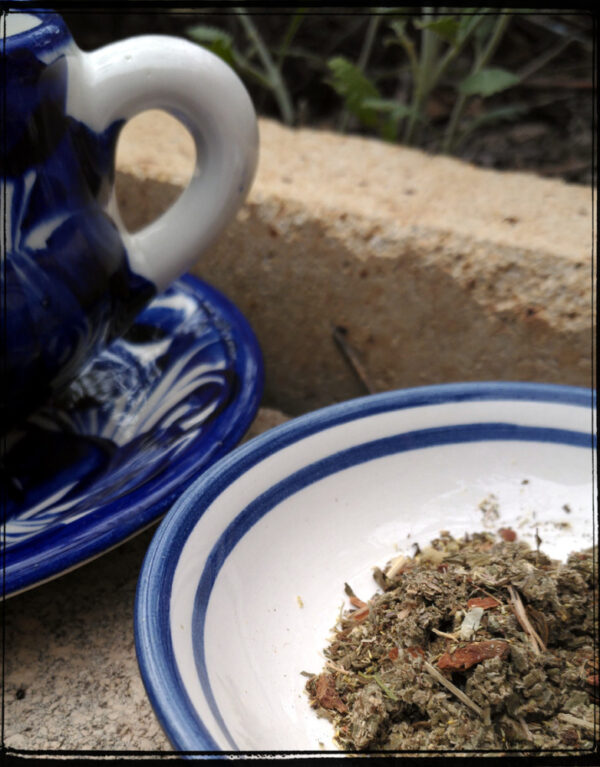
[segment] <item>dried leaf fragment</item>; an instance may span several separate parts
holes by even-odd
[[[469,599],[466,606],[470,609],[473,607],[480,607],[484,609],[494,608],[501,604],[498,600],[492,597],[474,597],[476,598]]]
[[[348,709],[340,697],[335,687],[335,679],[331,674],[323,673],[317,677],[315,691],[315,698],[319,704],[326,709],[332,709],[336,710],[340,713],[346,713]]]
[[[513,542],[517,539],[517,535],[515,531],[510,528],[499,528],[498,533],[504,541]]]
[[[460,638],[466,641],[470,640],[480,627],[481,620],[484,614],[484,608],[476,606],[470,608],[466,614],[460,627],[459,634]]]
[[[365,620],[368,616],[370,611],[368,605],[364,605],[364,606],[358,609],[349,616],[354,620],[358,622]]]
[[[508,654],[509,646],[507,642],[500,640],[487,640],[489,641],[475,642],[459,648],[451,653],[444,653],[439,659],[437,664],[440,669],[459,670],[465,670],[478,663],[486,659],[497,657],[504,658]]]

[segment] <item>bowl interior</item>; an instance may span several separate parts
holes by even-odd
[[[160,683],[146,679],[160,719],[177,747],[185,749],[264,750],[334,750],[332,726],[310,710],[301,671],[320,672],[324,662],[322,651],[345,599],[345,581],[365,601],[377,590],[371,571],[401,553],[413,554],[413,544],[426,545],[444,529],[455,535],[510,526],[534,547],[537,531],[545,553],[558,558],[593,544],[594,503],[590,408],[572,402],[507,399],[421,402],[376,397],[359,406],[329,408],[319,416],[288,424],[236,451],[191,490],[170,519],[173,529],[161,528],[162,546],[173,559],[171,573],[161,579],[169,594],[162,627],[172,652],[171,687],[180,698],[179,705],[161,698]]]

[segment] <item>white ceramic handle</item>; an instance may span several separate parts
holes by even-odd
[[[160,292],[195,262],[202,251],[213,242],[244,201],[254,177],[258,156],[258,132],[255,112],[246,89],[232,69],[219,58],[202,47],[179,38],[159,35],[146,35],[127,39],[81,55],[80,64],[81,79],[75,78],[69,97],[73,108],[68,107],[69,113],[79,112],[92,129],[103,130],[116,119],[129,119],[141,111],[156,108],[169,112],[187,127],[194,139],[196,148],[196,167],[189,185],[170,209],[144,229],[132,235],[121,227],[132,270],[154,282]]]

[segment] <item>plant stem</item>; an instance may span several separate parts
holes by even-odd
[[[504,9],[500,15],[493,32],[487,45],[475,62],[470,73],[472,75],[476,74],[485,67],[492,57],[501,40],[507,26],[510,20],[510,16]],[[458,124],[461,118],[467,99],[465,94],[460,93],[455,104],[446,130],[442,147],[442,152],[446,153],[450,153],[454,146]]]
[[[370,18],[362,48],[357,64],[358,69],[364,73],[372,50],[376,35],[381,19],[380,15],[375,15]],[[339,130],[343,133],[346,130],[350,115],[347,109],[342,114]]]
[[[438,47],[438,39],[434,33],[428,29],[423,29],[422,42],[420,54],[420,62],[418,68],[412,105],[412,111],[407,124],[404,136],[404,143],[411,144],[417,119],[421,113],[423,106],[431,88],[433,64],[436,58]],[[428,21],[432,16],[431,9],[425,9],[423,16],[424,21]]]
[[[242,8],[234,8],[235,11],[238,15],[248,37],[255,47],[257,53],[262,63],[271,88],[277,101],[284,123],[288,125],[292,124],[294,120],[294,112],[290,97],[281,76],[280,71],[273,61],[259,33],[251,19]]]
[[[381,16],[377,15],[371,17],[367,30],[360,56],[357,64],[359,69],[364,72],[368,62],[373,46],[376,34],[381,21]]]
[[[483,718],[485,718],[485,710],[481,708],[476,704],[464,693],[444,676],[434,667],[426,661],[424,661],[423,665],[426,671],[435,679],[449,690],[472,710]]]
[[[293,16],[287,29],[281,47],[280,47],[276,64],[277,68],[281,71],[282,66],[292,41],[304,19],[305,9],[299,9],[297,13]]]
[[[456,42],[456,44],[451,46],[445,56],[439,63],[437,68],[433,76],[432,88],[438,83],[450,64],[463,49],[471,36],[484,17],[484,14],[477,14],[474,18],[461,40]]]

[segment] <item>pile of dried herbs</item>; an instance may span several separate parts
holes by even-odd
[[[382,571],[376,567],[374,577],[381,590],[365,604],[346,583],[346,591],[353,607],[341,615],[330,644],[325,650],[326,664],[321,674],[311,676],[305,685],[313,707],[334,722],[336,743],[345,750],[444,751],[535,750],[588,751],[598,740],[598,697],[596,548],[571,554],[566,563],[555,561],[521,541],[507,528],[497,537],[489,533],[476,533],[458,541],[446,532],[412,557],[399,556]]]

